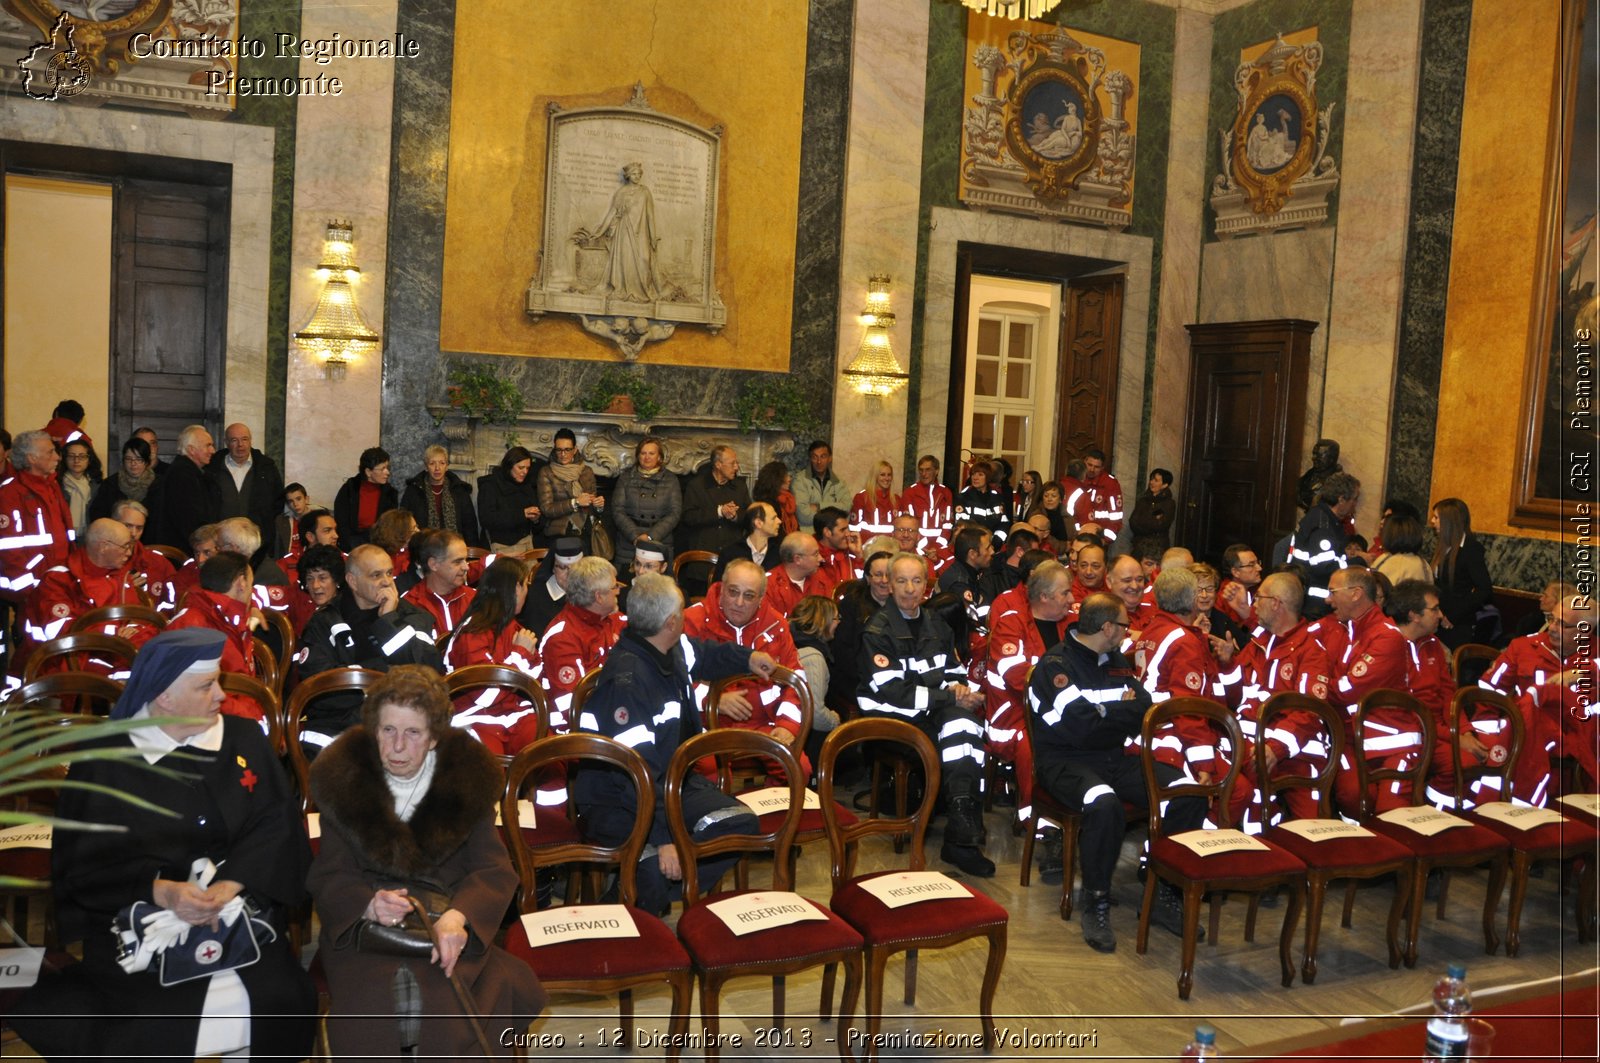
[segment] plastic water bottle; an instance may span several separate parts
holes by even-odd
[[[1465,965],[1449,964],[1445,975],[1436,982],[1433,991],[1435,1015],[1427,1024],[1425,1062],[1465,1060],[1468,1056],[1469,1029],[1466,1020],[1471,1011],[1470,993],[1466,980]]]
[[[1216,1029],[1208,1024],[1200,1024],[1195,1031],[1194,1040],[1185,1047],[1180,1058],[1181,1063],[1220,1058],[1216,1043]]]

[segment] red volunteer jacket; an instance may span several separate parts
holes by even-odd
[[[603,617],[568,600],[546,630],[540,644],[539,656],[546,689],[551,696],[551,730],[556,733],[567,733],[573,725],[570,715],[573,691],[584,676],[601,665],[626,626],[626,617],[618,611]]]

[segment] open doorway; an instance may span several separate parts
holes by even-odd
[[[1015,476],[1034,468],[1050,479],[1062,474],[1068,462],[1092,446],[1111,452],[1115,431],[1125,263],[965,243],[959,246],[945,458],[946,478],[957,490],[972,460],[1001,457],[1011,465]]]

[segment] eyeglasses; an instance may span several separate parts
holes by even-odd
[[[1262,567],[1260,562],[1257,560],[1246,562],[1241,562],[1233,567],[1239,569],[1258,569]]]
[[[1126,629],[1131,629],[1131,622],[1118,620],[1108,621],[1109,624]]]
[[[576,449],[575,446],[556,446],[553,450],[557,453],[574,453]]]

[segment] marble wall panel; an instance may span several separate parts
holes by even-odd
[[[1417,96],[1421,10],[1417,6],[1380,0],[1354,0],[1351,24],[1341,200],[1347,208],[1338,227],[1332,283],[1321,435],[1342,440],[1342,464],[1364,484],[1356,515],[1357,527],[1374,529],[1381,518],[1390,435],[1388,428],[1398,336],[1411,165],[1412,125]]]
[[[923,0],[886,0],[877,4],[857,4],[851,84],[851,109],[840,244],[840,305],[836,371],[847,367],[858,351],[865,331],[856,314],[864,304],[868,277],[880,273],[890,276],[898,324],[891,330],[891,346],[903,368],[908,361],[912,329],[911,306],[915,278],[921,162],[920,142],[904,132],[920,126],[923,115],[929,8]],[[837,439],[835,469],[847,484],[863,484],[876,461],[884,458],[900,468],[907,441],[907,395],[905,387],[886,398],[862,396],[844,382],[834,390],[833,417]]]
[[[1190,369],[1190,345],[1185,325],[1199,320],[1202,236],[1206,212],[1200,193],[1207,185],[1206,108],[1212,46],[1212,20],[1198,11],[1180,10],[1176,22],[1176,47],[1173,54],[1171,145],[1167,162],[1167,199],[1159,266],[1160,276],[1155,355],[1145,385],[1149,410],[1146,419],[1149,426],[1141,452],[1140,470],[1156,467],[1180,469],[1185,442],[1184,425]]]
[[[1422,506],[1430,496],[1457,172],[1463,95],[1465,91],[1472,0],[1425,0],[1420,49],[1420,86],[1416,116],[1399,343],[1395,363],[1394,404],[1390,419],[1391,445],[1387,473],[1389,493]]]
[[[1303,453],[1310,454],[1310,446],[1321,433],[1324,402],[1323,390],[1329,335],[1329,304],[1335,232],[1330,226],[1316,229],[1273,233],[1204,244],[1199,320],[1204,323],[1295,318],[1317,322],[1321,325],[1310,337],[1308,385]],[[1375,414],[1381,420],[1386,414],[1386,407],[1379,407]]]
[[[228,310],[226,333],[224,410],[218,412],[227,420],[242,420],[254,426],[266,426],[269,367],[267,341],[269,333],[268,300],[272,279],[270,247],[274,213],[274,129],[240,123],[197,120],[174,114],[135,112],[112,107],[95,108],[42,103],[17,95],[0,96],[0,127],[8,137],[28,142],[186,159],[231,163]],[[257,427],[258,446],[277,448],[280,440]]]
[[[410,0],[401,6],[397,28],[420,41],[424,55],[400,68],[395,90],[383,396],[382,441],[393,454],[416,454],[429,443],[443,441],[426,407],[442,397],[447,360],[458,356],[504,368],[519,382],[531,406],[562,408],[595,380],[608,363],[519,358],[440,350],[439,305],[451,72],[456,59],[449,47],[456,15],[454,0]],[[838,337],[840,218],[848,115],[852,28],[852,0],[811,0],[807,39],[805,107],[803,118],[790,373],[786,375],[810,397],[818,420],[827,423],[831,412]],[[748,374],[738,371],[645,365],[644,371],[664,405],[682,415],[728,415]]]
[[[388,226],[390,137],[396,63],[376,60],[349,60],[322,66],[303,59],[300,76],[322,73],[341,78],[344,91],[337,97],[302,96],[299,101],[295,153],[293,253],[290,281],[289,333],[301,328],[311,316],[323,286],[315,268],[321,260],[327,223],[335,218],[352,222],[356,261],[363,273],[354,288],[357,302],[375,332],[385,334],[384,304]],[[358,454],[378,442],[382,394],[383,358],[370,356],[353,360],[342,379],[329,379],[320,360],[293,346],[284,380],[287,393],[285,467],[290,477],[306,485],[313,499],[331,505],[340,484],[356,471]],[[392,39],[396,27],[398,0],[384,0],[356,7],[333,0],[305,0],[301,26],[306,37],[323,40],[336,32],[353,39]],[[393,452],[394,482],[421,468],[420,452]]]

